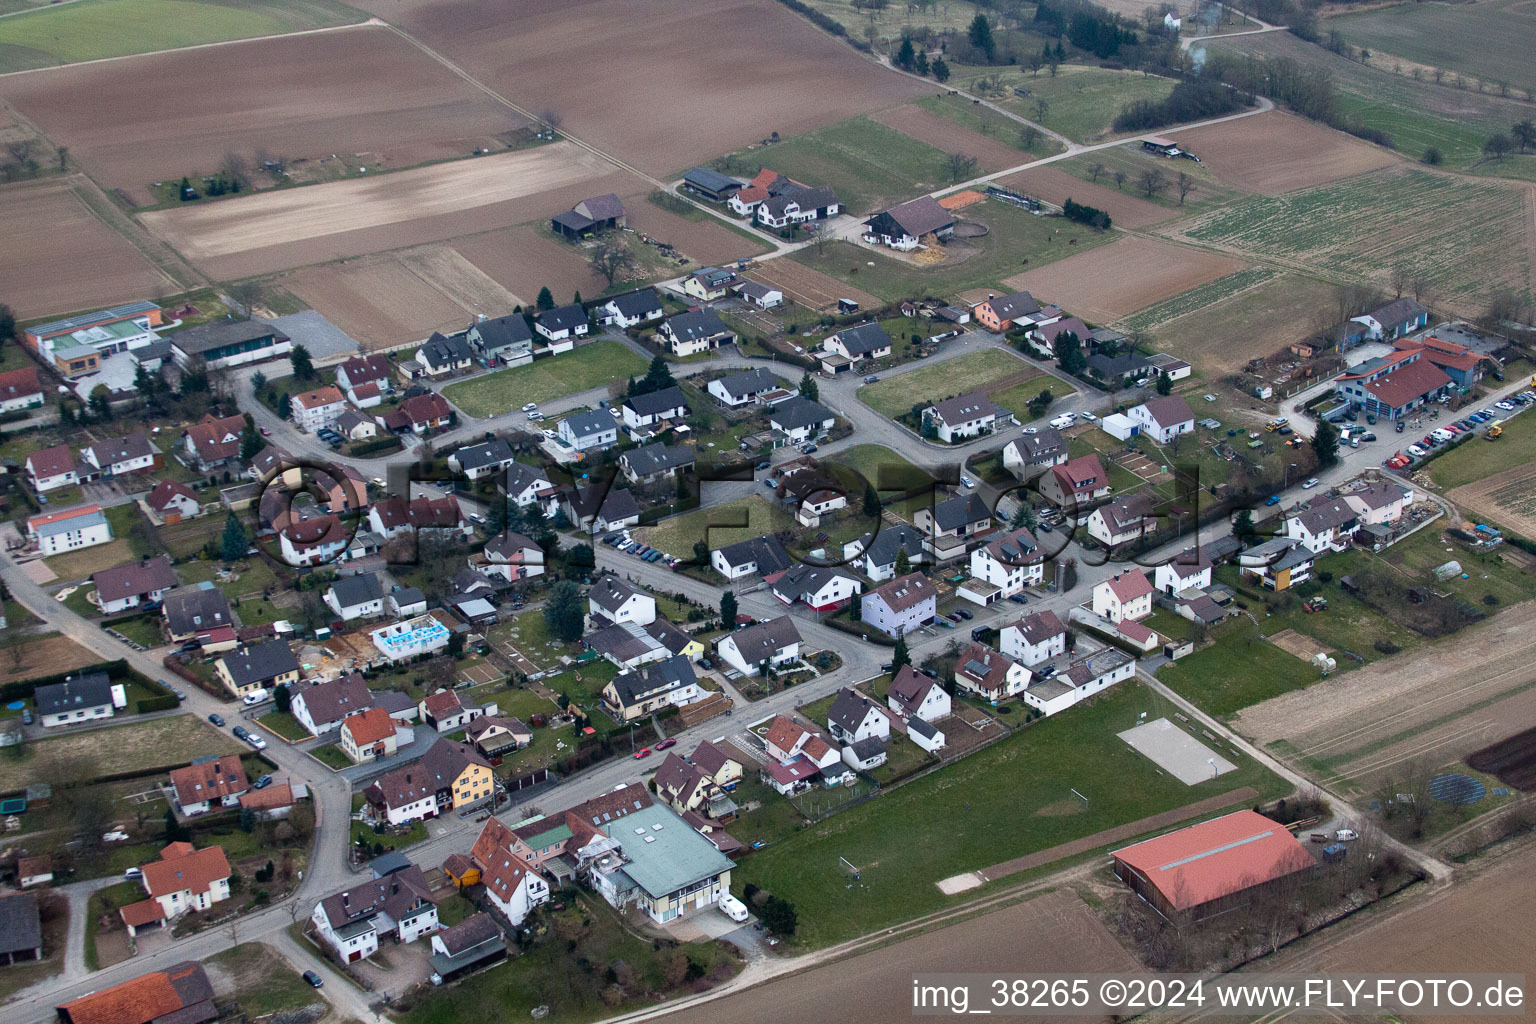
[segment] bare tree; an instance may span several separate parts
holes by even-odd
[[[1117,186],[1117,190],[1123,189],[1123,185],[1127,179],[1128,175],[1125,171],[1116,169],[1112,175],[1113,179]]]
[[[946,155],[946,161],[951,181],[957,183],[966,180],[975,176],[979,165],[978,159],[971,155],[959,152],[953,152]]]
[[[1412,272],[1407,266],[1397,265],[1391,269],[1389,277],[1390,283],[1395,293],[1395,298],[1400,298],[1412,279]]]
[[[234,151],[227,151],[223,156],[218,172],[241,189],[248,189],[251,185],[251,166],[244,156]]]
[[[556,111],[551,109],[547,109],[538,114],[538,119],[549,131],[558,131],[563,124],[563,117]]]
[[[635,259],[621,238],[611,237],[602,241],[590,254],[588,262],[592,269],[604,278],[608,285],[612,286],[615,280],[638,273],[638,265]]]
[[[242,308],[247,319],[254,317],[254,308],[262,304],[265,297],[265,287],[259,281],[253,280],[234,282],[226,287],[227,294]]]
[[[1090,163],[1087,168],[1091,181],[1096,183],[1100,176],[1105,173],[1107,169],[1104,163],[1096,160]]]
[[[1161,169],[1153,168],[1141,172],[1138,178],[1139,187],[1151,198],[1165,190],[1168,184],[1166,176]]]
[[[1043,122],[1047,115],[1049,110],[1049,106],[1048,101],[1042,97],[1036,100],[1035,109],[1037,116],[1036,120]]]
[[[1186,197],[1195,189],[1195,184],[1194,179],[1185,172],[1181,171],[1178,176],[1176,182],[1176,186],[1179,197],[1179,205],[1182,207],[1185,203]]]
[[[1019,136],[1020,148],[1026,151],[1031,151],[1039,140],[1041,135],[1040,130],[1032,124],[1027,124],[1020,127]]]
[[[1430,782],[1434,774],[1434,769],[1428,762],[1420,760],[1412,763],[1407,767],[1404,778],[1404,794],[1409,800],[1408,812],[1412,827],[1411,837],[1417,839],[1422,837],[1425,825],[1432,811],[1432,799],[1430,791]]]
[[[1409,282],[1409,288],[1416,302],[1423,302],[1427,300],[1432,288],[1432,283],[1427,276],[1420,272],[1415,272]]]

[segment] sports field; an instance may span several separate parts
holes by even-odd
[[[911,371],[887,377],[876,384],[863,386],[858,391],[859,399],[877,412],[892,418],[909,412],[915,403],[936,401],[948,397],[973,391],[989,392],[1018,384],[1042,375],[1038,369],[1004,349],[991,348],[946,360]]]
[[[0,19],[0,73],[232,40],[348,24],[364,20],[362,12],[330,0],[82,0]]]
[[[646,361],[618,342],[603,340],[525,366],[506,369],[446,386],[443,395],[469,417],[483,418],[499,415],[521,408],[527,402],[540,402],[604,386],[614,380],[645,373]]]

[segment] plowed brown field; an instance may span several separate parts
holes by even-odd
[[[1457,487],[1446,495],[1449,500],[1524,536],[1536,536],[1536,463],[1526,462],[1476,482]]]
[[[1237,187],[1268,195],[1276,195],[1358,174],[1399,162],[1390,152],[1311,122],[1277,110],[1178,133],[1179,145],[1198,155],[1204,164],[1220,178]]]
[[[1003,283],[1016,290],[1028,290],[1042,301],[1048,301],[1094,321],[1110,321],[1240,269],[1245,265],[1236,258],[1180,246],[1144,236],[1126,236],[1113,242],[1007,279]]]
[[[990,172],[1028,162],[1032,157],[1001,142],[962,126],[913,104],[904,105],[872,115],[872,119],[913,138],[931,145],[947,153],[961,152],[976,157],[983,171]]]
[[[1176,216],[1177,212],[1137,198],[1127,192],[1081,180],[1066,172],[1046,165],[999,179],[1000,184],[1059,206],[1067,199],[1103,210],[1110,215],[1115,225],[1132,228],[1154,223]]]
[[[595,296],[605,288],[606,282],[592,271],[581,249],[538,233],[531,227],[523,225],[459,238],[454,241],[455,248],[484,273],[514,294],[525,297],[536,296],[539,289],[547,284],[555,293],[558,301],[567,301],[569,291],[578,290],[587,296]]]
[[[876,297],[845,284],[821,272],[790,259],[784,258],[761,263],[748,271],[748,277],[782,290],[787,298],[811,309],[822,310],[834,307],[840,298],[851,299],[868,308],[877,308],[882,304]]]

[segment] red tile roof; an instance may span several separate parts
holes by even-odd
[[[29,472],[34,478],[41,479],[63,475],[74,470],[76,462],[69,444],[63,444],[31,452],[26,458],[26,466]]]
[[[1072,459],[1052,470],[1064,494],[1074,496],[1094,491],[1107,486],[1107,475],[1096,453]]]
[[[1243,810],[1112,852],[1112,857],[1149,881],[1173,907],[1181,910],[1200,905],[1241,890],[1312,866],[1316,863],[1297,839],[1283,826],[1250,810]]]
[[[442,717],[462,710],[463,705],[456,693],[451,690],[443,689],[427,696],[423,701],[425,712],[436,717]]]
[[[150,898],[122,907],[119,913],[125,925],[136,928],[165,918],[165,911],[158,900]]]
[[[900,612],[916,606],[924,601],[937,598],[937,591],[927,578],[920,573],[914,572],[890,581],[873,592],[874,595],[879,595],[891,612]]]
[[[187,428],[187,438],[203,462],[213,462],[238,456],[241,435],[246,425],[243,416],[238,415],[218,418],[207,413],[202,421]]]
[[[101,512],[101,505],[91,504],[57,512],[39,515],[28,519],[27,528],[29,532],[40,526]]]
[[[198,500],[195,492],[180,482],[171,480],[162,480],[155,485],[148,498],[148,504],[157,511],[163,511],[168,507],[172,499],[178,497],[190,498],[195,504]]]
[[[384,710],[377,708],[370,708],[362,712],[350,716],[343,720],[341,728],[348,731],[357,747],[363,748],[385,740],[394,735],[395,727],[393,718]]]
[[[339,403],[345,400],[340,391],[335,386],[328,386],[293,396],[292,401],[293,405],[308,409]]]
[[[183,1008],[183,1000],[171,983],[169,971],[146,974],[108,989],[91,993],[60,1006],[64,1018],[73,1024],[144,1024]]]
[[[810,730],[794,722],[786,716],[780,715],[774,718],[770,726],[767,736],[767,742],[780,750],[789,751],[793,749]]]
[[[291,785],[287,783],[276,783],[259,790],[252,790],[241,796],[240,805],[243,810],[269,810],[292,806],[295,802]]]
[[[170,780],[176,792],[178,803],[184,805],[220,801],[226,796],[237,795],[250,789],[247,773],[238,755],[227,755],[211,761],[186,766],[170,772]]]
[[[0,374],[0,400],[13,400],[41,393],[42,389],[39,383],[36,367],[27,367]]]
[[[1110,578],[1107,582],[1111,590],[1122,604],[1130,602],[1153,593],[1154,589],[1144,573],[1138,570],[1129,570]]]
[[[214,846],[188,853],[167,847],[161,856],[169,858],[147,864],[142,867],[144,883],[151,896],[162,896],[185,890],[195,893],[207,892],[217,880],[230,878],[231,871],[222,847]],[[181,854],[175,857],[172,852]]]

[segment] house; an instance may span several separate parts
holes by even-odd
[[[802,397],[796,396],[774,406],[770,414],[770,426],[782,434],[786,443],[795,444],[818,438],[832,429],[836,422],[836,415],[818,403]]]
[[[1447,341],[1431,336],[1423,339],[1419,344],[1423,351],[1423,357],[1441,369],[1459,388],[1469,388],[1484,377],[1486,367],[1497,364],[1491,356],[1475,352],[1468,346]],[[1406,350],[1411,347],[1401,343],[1397,348]]]
[[[1148,357],[1148,361],[1152,369],[1156,371],[1159,376],[1167,376],[1171,383],[1187,378],[1192,374],[1192,365],[1188,362],[1166,353],[1155,353]]]
[[[1134,382],[1145,378],[1155,372],[1149,359],[1140,352],[1133,350],[1122,350],[1112,356],[1098,351],[1085,359],[1087,374],[1110,388],[1129,386]],[[1064,322],[1052,326],[1058,334],[1065,331]]]
[[[605,448],[616,443],[618,438],[618,427],[613,418],[603,411],[592,411],[573,415],[561,420],[557,429],[559,439],[571,448],[580,451]]]
[[[626,329],[659,319],[664,315],[664,308],[654,288],[646,287],[614,296],[594,308],[593,313],[600,325],[615,326]]]
[[[206,414],[200,422],[189,427],[184,436],[183,445],[196,471],[207,473],[239,458],[241,438],[246,427],[245,418],[240,415],[221,417]]]
[[[495,909],[514,927],[520,925],[534,908],[548,901],[550,894],[549,884],[520,858],[508,851],[499,851],[489,857],[481,871],[481,880],[486,895]]]
[[[991,401],[983,392],[971,392],[941,401],[922,410],[924,429],[932,428],[940,439],[950,444],[966,438],[989,434],[1000,428],[1014,422],[1012,413]]]
[[[438,813],[435,784],[417,763],[384,774],[364,789],[364,795],[372,816],[393,826],[436,817]]]
[[[694,468],[696,461],[695,449],[691,446],[671,447],[658,443],[643,446],[626,452],[620,456],[619,463],[620,469],[631,483],[654,483],[662,479],[674,479],[679,471],[687,472]]]
[[[797,563],[774,580],[771,586],[772,594],[785,605],[793,606],[797,602],[803,602],[814,612],[819,613],[836,610],[843,607],[861,592],[862,584],[855,576],[839,568]]]
[[[920,573],[914,572],[890,581],[861,597],[861,620],[870,626],[893,637],[900,637],[933,620],[936,616],[937,590],[929,580]]]
[[[1041,307],[1029,292],[1024,291],[1001,296],[990,296],[986,301],[973,306],[972,313],[977,322],[993,333],[1004,333],[1013,327],[1016,319],[1031,316],[1040,312]]]
[[[299,485],[301,481],[293,455],[285,449],[268,444],[250,459],[245,476],[256,482],[265,482],[278,479],[281,474],[281,482],[291,489]]]
[[[622,823],[608,826],[606,852],[596,855],[586,869],[593,886],[610,904],[621,910],[632,905],[659,925],[714,905],[729,890],[733,862],[667,806],[653,804],[625,815]]]
[[[953,674],[957,688],[975,694],[982,699],[995,703],[1023,693],[1033,675],[1029,669],[997,651],[979,642],[973,642],[959,657]]]
[[[1203,589],[1211,586],[1213,563],[1205,551],[1198,547],[1192,547],[1183,550],[1167,562],[1154,568],[1153,576],[1154,587],[1160,593],[1173,596],[1190,589]]]
[[[163,480],[155,485],[144,500],[150,511],[162,522],[167,525],[172,525],[197,516],[202,509],[195,492],[185,485],[177,481]]]
[[[132,916],[141,920],[155,909],[144,904],[158,904],[159,921],[172,921],[188,912],[210,910],[217,903],[230,898],[229,880],[232,873],[222,847],[217,845],[199,849],[186,842],[172,842],[161,850],[161,859],[142,866],[141,881],[149,899],[123,908],[125,922]],[[130,929],[143,926],[130,924]],[[129,915],[137,907],[138,914]]]
[[[1246,904],[1282,880],[1317,868],[1317,862],[1292,832],[1254,811],[1245,809],[1112,851],[1115,876],[1166,918],[1197,922]]]
[[[270,691],[276,687],[291,684],[298,680],[300,668],[286,640],[275,639],[244,647],[224,655],[215,664],[215,673],[226,688],[235,696],[241,698],[254,691],[262,689]]]
[[[0,415],[43,406],[46,400],[39,382],[36,369],[32,367],[26,367],[19,369],[0,373]]]
[[[433,529],[454,530],[467,537],[471,532],[456,498],[447,496],[440,498],[416,497],[407,502],[404,498],[392,497],[380,501],[369,510],[368,523],[370,530],[387,539],[414,531]]]
[[[1152,610],[1154,589],[1143,571],[1132,569],[1120,573],[1095,585],[1092,594],[1092,609],[1094,614],[1114,624],[1126,619],[1138,621],[1150,615]]]
[[[721,743],[705,741],[699,744],[689,759],[694,765],[704,771],[710,780],[723,787],[733,787],[743,776],[743,762],[734,753],[734,747],[729,753]]]
[[[588,335],[589,327],[587,312],[580,304],[572,304],[541,312],[535,318],[534,331],[549,341],[548,350],[554,353],[569,351],[574,347],[574,339]]]
[[[424,435],[432,430],[451,425],[454,421],[454,413],[448,402],[436,393],[431,392],[406,398],[394,412],[388,414],[378,420],[385,429],[397,434],[408,432]]]
[[[96,591],[96,602],[104,614],[114,614],[143,605],[159,603],[166,592],[178,586],[179,582],[168,554],[95,573],[90,577]]]
[[[223,592],[212,586],[192,585],[164,594],[161,610],[169,640],[172,644],[182,644],[207,635],[213,630],[231,628],[233,620],[228,602]]]
[[[501,437],[460,448],[448,456],[448,466],[455,473],[474,480],[499,474],[514,464],[515,460],[510,444]]]
[[[1153,514],[1151,498],[1143,491],[1129,494],[1121,494],[1093,510],[1087,519],[1088,535],[1107,548],[1133,542],[1156,532],[1158,522]]]
[[[722,547],[711,552],[711,566],[729,581],[756,573],[765,577],[785,571],[796,563],[775,536],[765,535]]]
[[[664,619],[659,618],[652,622],[643,625],[632,622],[605,626],[583,637],[583,643],[590,649],[621,669],[630,669],[679,655],[695,660],[703,655],[704,645]]]
[[[291,350],[290,339],[268,322],[254,317],[247,320],[225,320],[180,330],[170,336],[171,354],[178,367],[185,369],[195,360],[199,360],[209,370],[248,364],[288,356]]]
[[[465,744],[439,738],[419,761],[386,774],[367,787],[363,793],[377,816],[394,824],[427,818],[472,806],[491,798],[494,788],[494,779],[489,762],[475,749]]]
[[[1042,476],[1039,485],[1040,493],[1059,507],[1071,512],[1107,496],[1111,490],[1107,474],[1096,453],[1072,459],[1052,468],[1050,472]]]
[[[330,681],[294,688],[291,695],[290,712],[310,734],[320,736],[337,729],[348,716],[369,710],[373,705],[373,696],[361,674],[355,672]]]
[[[720,173],[709,168],[695,167],[685,172],[683,176],[683,188],[716,202],[725,202],[744,186],[740,180]]]
[[[26,521],[26,536],[43,555],[52,555],[107,543],[115,539],[111,527],[99,505],[92,504],[32,517]]]
[[[820,771],[818,767],[807,758],[801,756],[784,763],[770,762],[759,769],[759,780],[786,797],[791,797],[810,788]],[[837,762],[841,763],[841,758],[836,749],[828,745],[828,749],[837,757]]]
[[[473,367],[475,354],[464,335],[447,336],[435,331],[417,351],[415,358],[418,369],[412,368],[414,376],[425,375],[432,378],[441,378],[466,372]]]
[[[403,744],[407,745],[413,741],[413,730],[398,721],[382,708],[366,707],[345,715],[338,727],[338,747],[354,764],[361,764],[396,755]]]
[[[614,624],[633,623],[643,625],[653,622],[657,616],[655,599],[650,594],[612,573],[605,573],[590,587],[588,593],[589,613],[594,623]]]
[[[201,965],[187,960],[162,970],[151,972],[114,986],[92,992],[57,1007],[60,1024],[203,1024],[220,1019],[221,1013],[215,1005],[213,988]]]
[[[887,703],[890,710],[905,721],[916,718],[931,722],[947,717],[951,714],[951,700],[949,695],[935,679],[915,670],[909,665],[903,665],[898,670],[887,691]]]
[[[1410,297],[1398,297],[1367,313],[1350,318],[1350,322],[1362,324],[1366,329],[1366,337],[1372,340],[1395,340],[1427,326],[1429,310]]]
[[[79,483],[76,460],[69,444],[61,444],[28,453],[25,463],[28,478],[34,490],[40,494]]]
[[[508,499],[523,509],[540,501],[547,501],[553,497],[555,489],[553,484],[544,473],[522,464],[515,462],[506,467],[504,484]]]
[[[768,369],[759,367],[752,370],[729,375],[710,382],[706,389],[723,407],[738,408],[754,403],[771,392],[782,390],[782,381]]]
[[[682,290],[686,296],[702,302],[715,301],[726,297],[738,279],[737,271],[713,267],[705,267],[686,276],[682,282]]]
[[[1003,448],[1003,467],[1021,481],[1029,481],[1041,476],[1045,471],[1068,462],[1068,455],[1065,441],[1058,429],[1051,427],[1042,427],[1032,434],[1024,434],[1010,442]]]
[[[884,526],[872,537],[868,534],[844,545],[843,554],[855,567],[859,567],[873,581],[878,582],[889,579],[895,575],[898,556],[904,552],[911,567],[930,560],[924,535],[906,523],[899,523],[893,526]]]
[[[684,420],[690,412],[686,398],[680,387],[673,386],[656,391],[630,397],[625,400],[620,409],[624,424],[632,431],[648,428],[659,428],[667,422]]]
[[[779,616],[736,631],[716,642],[716,653],[728,664],[744,675],[750,676],[758,674],[764,665],[777,669],[799,660],[801,638],[793,621],[787,616]]]
[[[36,686],[32,696],[34,709],[42,727],[49,728],[112,717],[116,709],[126,706],[126,700],[118,697],[108,676],[104,671],[68,677],[63,682]]]
[[[376,437],[378,433],[377,421],[364,415],[356,410],[348,408],[342,411],[331,425],[332,429],[348,440],[364,440]]]
[[[391,937],[398,943],[409,943],[439,930],[437,908],[430,887],[419,866],[408,866],[326,897],[317,904],[311,918],[316,935],[345,964],[367,958],[378,950],[380,935]]]
[[[953,214],[929,195],[876,214],[864,223],[866,241],[905,251],[917,248],[922,238],[931,234],[941,242],[953,236],[955,222]]]
[[[1410,346],[1383,357],[1373,358],[1352,367],[1335,379],[1335,397],[1368,414],[1397,420],[1451,393],[1457,387],[1449,375],[1424,355],[1423,346]]]
[[[230,808],[238,806],[242,795],[250,789],[249,777],[239,755],[232,754],[213,758],[199,758],[191,764],[171,771],[169,775],[173,799],[179,813],[185,817],[199,816],[217,808]]]
[[[1000,633],[999,648],[1003,654],[1029,668],[1064,654],[1066,649],[1067,629],[1053,610],[1044,610],[1027,614],[1017,621],[1003,627]]]
[[[474,719],[466,728],[466,741],[485,757],[494,761],[506,754],[527,747],[532,741],[532,731],[517,717],[485,715]]]
[[[991,531],[993,526],[991,512],[985,500],[974,491],[957,495],[932,506],[919,508],[913,517],[915,527],[924,534],[924,542],[927,552],[938,562],[961,557],[965,554],[969,542]]]
[[[800,186],[785,189],[764,199],[756,205],[756,221],[767,228],[778,229],[836,216],[842,208],[834,190],[826,186],[811,188]]]
[[[344,361],[337,367],[335,380],[338,387],[349,395],[352,401],[357,404],[350,394],[367,384],[375,384],[379,391],[391,390],[394,368],[386,354],[355,356]]]
[[[1302,541],[1285,537],[1277,537],[1239,552],[1239,568],[1243,577],[1258,579],[1266,589],[1281,591],[1304,582],[1311,577],[1311,572],[1316,555]]]
[[[695,812],[712,819],[719,819],[734,816],[737,807],[712,779],[707,771],[694,765],[675,753],[669,753],[656,772],[652,781],[657,796],[680,814]]]
[[[1135,657],[1114,647],[1108,647],[1077,658],[1063,671],[1047,678],[1033,680],[1023,694],[1026,704],[1047,717],[1058,713],[1118,682],[1135,675]]]
[[[628,528],[639,523],[640,508],[633,492],[627,488],[607,487],[596,483],[566,491],[561,498],[561,506],[572,523],[582,530],[595,534]]]
[[[426,610],[426,601],[424,593],[416,587],[402,587],[397,585],[392,587],[386,601],[389,612],[395,618],[422,615]]]
[[[93,443],[81,449],[81,459],[76,468],[83,481],[120,476],[155,469],[161,464],[160,451],[143,432],[136,432],[126,436]]]
[[[888,357],[892,354],[893,341],[883,328],[876,322],[871,321],[841,329],[823,340],[823,350],[843,357],[855,363],[864,360],[874,360]]]
[[[1382,525],[1398,521],[1415,498],[1413,490],[1393,481],[1380,480],[1342,495],[1342,500],[1355,512],[1360,525]]]
[[[439,733],[452,732],[464,727],[470,722],[484,714],[484,708],[464,704],[453,689],[439,689],[423,698],[417,706],[423,723],[431,726]]]
[[[429,960],[434,974],[446,982],[489,967],[506,959],[507,951],[506,943],[492,916],[484,912],[476,912],[457,924],[434,933],[430,938],[432,953]],[[499,899],[499,889],[490,891],[494,901]]]
[[[1176,395],[1155,397],[1128,410],[1126,414],[1137,426],[1142,435],[1150,437],[1159,445],[1166,445],[1179,435],[1194,432],[1194,414],[1183,397]]]
[[[712,308],[698,308],[671,316],[659,327],[659,337],[676,358],[682,358],[713,350],[735,341],[735,334]]]
[[[887,740],[876,735],[847,744],[842,750],[842,760],[851,768],[857,771],[869,771],[885,763],[888,757]]]
[[[551,221],[552,230],[561,237],[572,240],[577,240],[604,231],[624,228],[626,223],[624,207],[620,199],[614,193],[582,200],[571,209],[554,216]]]
[[[346,399],[334,385],[321,388],[298,394],[291,398],[292,420],[299,429],[312,433],[332,426],[347,407]]]
[[[486,542],[483,549],[484,562],[479,565],[480,571],[489,577],[499,577],[510,584],[542,575],[546,572],[544,550],[528,536],[509,531],[504,531]]]
[[[47,884],[55,878],[51,858],[48,854],[30,857],[18,857],[16,863],[17,885],[23,889]]]
[[[1348,548],[1351,536],[1360,524],[1360,513],[1346,500],[1320,496],[1292,510],[1284,521],[1284,536],[1298,540],[1313,553],[1342,552]]]
[[[384,594],[382,584],[375,573],[363,573],[339,578],[324,592],[323,599],[328,607],[344,621],[384,615]]]
[[[1022,592],[1026,587],[1042,585],[1044,578],[1044,556],[1040,553],[1037,541],[1028,529],[1021,528],[992,537],[982,546],[971,551],[969,571],[972,579],[982,580],[998,588],[997,596],[1006,598]]]
[[[744,279],[737,283],[733,289],[738,296],[751,305],[761,309],[770,309],[780,307],[784,301],[783,291],[756,281]]]
[[[335,515],[322,515],[310,519],[292,522],[277,531],[280,551],[286,564],[297,567],[322,565],[336,560],[346,548],[350,537],[350,532]]]

